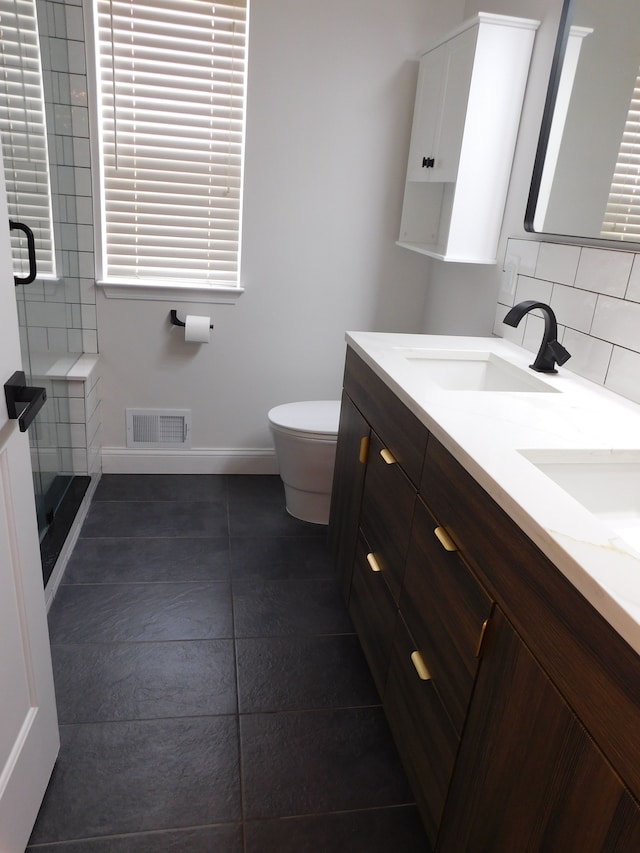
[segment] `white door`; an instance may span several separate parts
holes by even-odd
[[[37,527],[30,455],[27,434],[19,432],[18,421],[8,419],[3,386],[14,372],[21,369],[17,311],[11,262],[7,204],[3,168],[0,160],[0,561],[0,853],[23,853],[38,812],[59,748],[59,738]]]

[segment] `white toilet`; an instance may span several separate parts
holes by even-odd
[[[280,474],[285,490],[286,509],[292,516],[305,521],[321,524],[328,524],[340,410],[340,401],[307,401],[279,405],[268,411],[268,418],[275,445]]]

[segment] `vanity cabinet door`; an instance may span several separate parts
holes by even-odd
[[[364,537],[360,535],[357,546],[349,604],[349,612],[380,696],[384,693],[397,613],[397,606],[381,572],[377,570],[375,562],[370,560],[371,550]]]
[[[504,615],[497,607],[489,625],[479,673],[452,781],[436,850],[440,853],[500,853],[554,851],[565,853],[629,853],[640,849],[640,808]]]
[[[375,560],[395,599],[399,600],[411,530],[411,526],[417,489],[408,479],[394,456],[373,430],[371,434],[360,522],[361,528],[372,549]]]
[[[384,709],[400,756],[419,808],[429,840],[434,846],[454,765],[459,739],[432,680],[427,679],[428,672],[422,668],[423,660],[414,661],[419,648],[401,616],[399,616],[384,698]]]
[[[400,609],[415,639],[432,677],[433,683],[458,733],[462,731],[478,666],[481,639],[492,608],[492,600],[459,555],[456,547],[430,513],[422,501],[417,500],[411,540],[400,605]]]
[[[346,393],[343,392],[341,406],[339,430],[337,442],[328,532],[328,543],[339,578],[344,598],[347,603],[349,598],[358,532],[361,501],[365,475],[370,430],[369,425]]]

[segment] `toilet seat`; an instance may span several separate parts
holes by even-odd
[[[285,432],[298,433],[310,440],[334,440],[338,433],[340,410],[340,401],[334,400],[326,400],[324,401],[307,401],[284,404],[272,408],[268,413],[268,420],[273,428]]]

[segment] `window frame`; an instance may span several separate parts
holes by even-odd
[[[99,82],[99,51],[95,0],[83,0],[87,54],[87,75],[90,108],[89,113],[95,230],[96,283],[108,298],[160,300],[234,304],[244,291],[241,281],[242,229],[243,213],[245,135],[246,129],[247,75],[247,59],[245,63],[243,102],[240,193],[236,284],[226,284],[191,281],[109,278],[105,273],[104,230],[105,215],[103,191],[102,158],[100,149],[102,142],[102,123],[100,113]],[[245,55],[248,55],[250,1],[246,0],[246,20]]]

